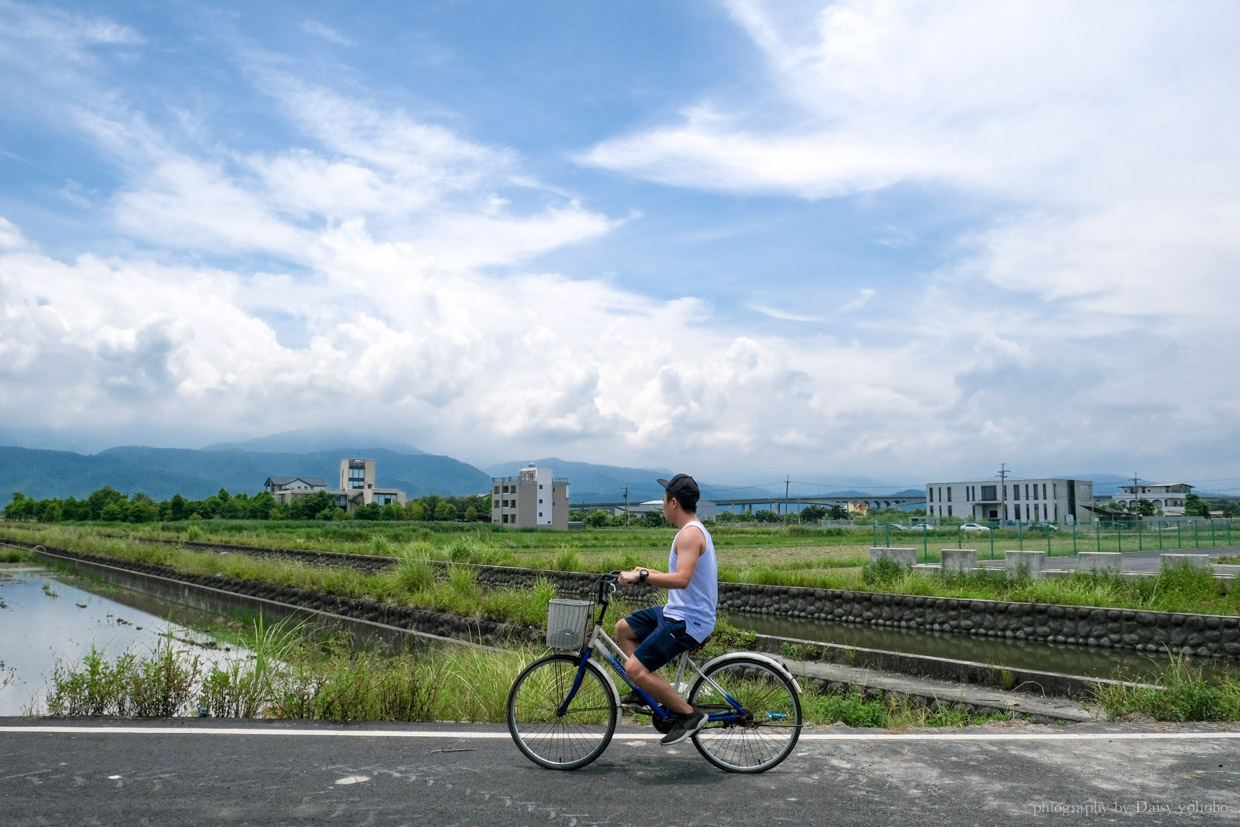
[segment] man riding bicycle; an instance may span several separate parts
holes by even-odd
[[[668,745],[680,743],[701,729],[708,720],[707,714],[690,706],[656,670],[684,651],[697,648],[712,632],[715,624],[718,593],[717,562],[712,538],[696,515],[700,491],[693,477],[679,473],[670,480],[657,480],[664,487],[663,516],[678,529],[671,547],[667,572],[639,568],[619,574],[620,585],[648,584],[668,591],[667,605],[644,608],[615,623],[616,642],[628,657],[625,669],[632,681],[654,699],[676,713],[676,721],[661,743]],[[636,692],[623,699],[626,706],[644,703]]]

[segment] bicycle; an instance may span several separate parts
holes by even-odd
[[[675,716],[633,683],[622,666],[626,655],[601,627],[621,572],[613,571],[597,581],[598,614],[588,638],[585,629],[591,617],[594,601],[552,600],[548,616],[548,647],[563,650],[545,656],[526,667],[514,681],[506,703],[509,732],[520,751],[533,762],[548,769],[575,770],[590,764],[604,752],[613,737],[621,708],[651,716],[654,728],[665,734],[672,726]],[[802,724],[799,684],[780,663],[762,654],[744,652],[724,654],[699,667],[686,651],[680,658],[673,684],[690,705],[708,712],[708,723],[691,737],[695,748],[711,763],[727,772],[760,773],[779,765],[795,748]],[[645,707],[622,706],[616,685],[599,664],[599,658],[646,702]],[[685,693],[685,667],[692,667],[692,686]]]

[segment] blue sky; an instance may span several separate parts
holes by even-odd
[[[1240,15],[1233,3],[1077,2],[694,2],[150,3],[0,3],[0,438],[10,444],[90,450],[125,443],[193,447],[300,428],[372,429],[478,465],[524,457],[684,469],[721,484],[783,480],[920,485],[929,479],[989,479],[1004,462],[1022,477],[1110,472],[1240,491],[1240,403],[1230,381],[1240,265],[1240,112],[1232,103],[1240,62],[1230,41]]]

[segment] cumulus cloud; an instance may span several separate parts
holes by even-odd
[[[11,426],[158,430],[191,445],[355,418],[426,448],[476,461],[548,454],[621,464],[681,465],[732,478],[760,469],[857,471],[906,481],[977,453],[1022,452],[1067,462],[1089,449],[1127,457],[1135,433],[1236,435],[1237,401],[1221,389],[1205,390],[1185,362],[1224,364],[1237,292],[1235,153],[1222,66],[1234,66],[1209,15],[1229,15],[1226,5],[1178,9],[1172,21],[1158,5],[835,2],[831,5],[734,0],[726,6],[764,56],[768,93],[739,102],[705,91],[676,119],[598,142],[579,161],[675,187],[806,201],[849,198],[902,185],[976,204],[985,217],[959,233],[941,260],[890,286],[878,279],[769,292],[757,283],[747,307],[767,328],[716,308],[723,298],[667,283],[657,299],[623,283],[550,267],[539,255],[605,239],[641,219],[610,215],[585,195],[541,183],[522,154],[365,89],[308,81],[291,58],[232,53],[283,132],[263,143],[214,126],[208,113],[158,113],[107,71],[107,48],[142,56],[144,37],[120,24],[0,4],[24,48],[0,40],[0,66],[19,72],[25,84],[6,93],[80,141],[116,179],[107,193],[78,204],[123,241],[106,251],[36,243],[34,229],[0,215],[0,415]],[[343,46],[349,38],[324,24],[306,21],[303,31]],[[879,236],[905,244],[906,232],[884,215]],[[811,288],[834,298],[827,309],[801,300]]]

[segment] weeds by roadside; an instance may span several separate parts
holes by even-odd
[[[1135,686],[1113,685],[1101,686],[1095,690],[1096,697],[1113,719],[1135,714],[1146,715],[1160,721],[1178,722],[1197,721],[1240,721],[1240,678],[1227,678],[1214,682],[1206,682],[1201,669],[1194,667],[1184,656],[1172,656],[1170,667],[1158,678],[1156,686]]]

